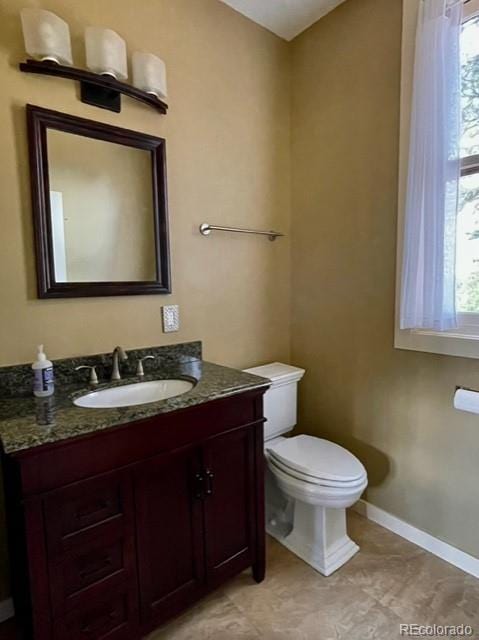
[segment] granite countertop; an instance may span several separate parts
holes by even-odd
[[[203,361],[198,355],[198,343],[187,343],[196,347],[195,353],[185,353],[176,347],[159,347],[129,352],[130,371],[125,373],[121,381],[113,383],[104,382],[92,388],[85,382],[72,381],[79,375],[70,373],[78,363],[96,363],[98,368],[106,367],[105,360],[109,356],[103,355],[54,362],[54,368],[59,370],[54,396],[42,399],[32,397],[31,392],[27,393],[22,381],[28,370],[24,366],[21,374],[13,367],[0,369],[0,442],[6,455],[125,424],[237,394],[252,389],[265,388],[271,384],[269,380],[234,369]],[[194,382],[195,386],[184,394],[156,402],[128,407],[103,409],[81,408],[73,404],[74,399],[91,391],[138,382],[168,378],[185,379]],[[139,379],[131,370],[136,357],[142,357],[146,353],[152,353],[157,356],[153,365],[145,364],[145,371],[149,368],[149,374]],[[14,386],[6,383],[16,376],[23,379],[17,384],[18,396],[14,392]],[[12,375],[7,376],[7,368]]]

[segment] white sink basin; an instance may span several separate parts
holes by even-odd
[[[192,389],[194,385],[192,382],[178,379],[171,379],[167,380],[159,380],[137,383],[91,392],[79,397],[73,401],[76,406],[87,408],[98,408],[96,409],[123,407],[139,405],[155,402],[183,394]]]

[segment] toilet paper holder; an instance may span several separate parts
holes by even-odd
[[[455,409],[472,413],[479,414],[479,391],[458,386],[456,386],[453,401],[453,405]]]

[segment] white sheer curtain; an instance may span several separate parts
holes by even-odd
[[[427,329],[444,330],[456,327],[455,290],[455,263],[456,219],[458,203],[458,188],[460,173],[460,41],[462,10],[462,1],[447,2],[443,0],[421,0],[416,41],[413,95],[404,240],[401,296],[400,329]]]

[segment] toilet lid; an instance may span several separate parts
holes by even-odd
[[[300,435],[290,438],[286,438],[269,449],[269,454],[284,465],[303,474],[321,479],[348,482],[352,482],[361,478],[366,474],[366,470],[360,461],[351,453],[342,447],[330,441],[307,435]]]
[[[309,484],[317,485],[333,489],[352,490],[361,486],[366,482],[367,484],[367,475],[365,474],[355,481],[343,481],[313,477],[313,476],[306,474],[285,465],[276,458],[269,456],[268,459],[268,464],[271,469],[278,469],[287,475]]]

